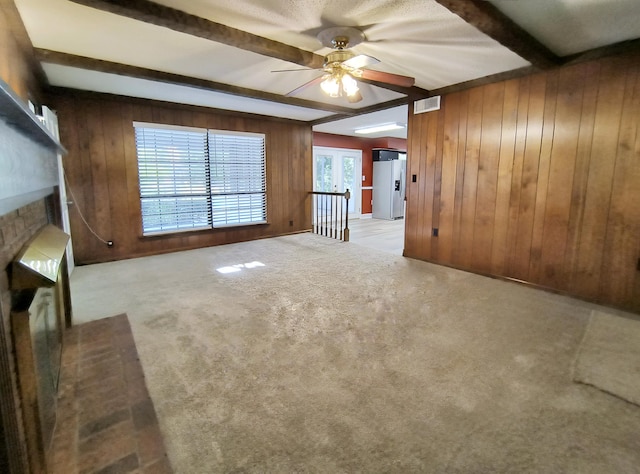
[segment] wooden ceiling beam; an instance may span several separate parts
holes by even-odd
[[[309,51],[299,49],[295,47],[259,36],[218,23],[169,7],[147,0],[71,0],[72,2],[147,23],[171,29],[183,33],[203,38],[223,44],[313,69],[323,67],[324,57]],[[424,95],[424,91],[417,88],[398,90],[398,86],[376,81],[370,81],[369,83],[381,88],[407,94],[413,92]]]
[[[530,75],[539,71],[533,66],[527,66],[522,68],[517,69],[482,77],[477,79],[471,80],[432,90],[430,95],[445,95],[498,82],[506,81]]]
[[[307,67],[314,68],[322,67],[324,61],[323,57],[312,52],[299,49],[289,45],[262,37],[196,16],[179,10],[146,0],[70,0],[76,3],[104,11],[202,38],[270,57]]]
[[[599,59],[605,57],[630,53],[636,52],[636,53],[640,51],[640,38],[624,41],[600,47],[574,54],[562,57],[565,64],[572,64]]]
[[[43,62],[136,78],[195,88],[273,102],[342,114],[348,115],[354,115],[358,113],[355,109],[292,97],[246,88],[221,83],[202,79],[117,63],[43,49],[35,49],[36,58]]]
[[[440,4],[482,32],[531,63],[535,68],[545,69],[557,66],[562,63],[561,59],[492,4],[485,0],[435,0]]]
[[[358,82],[366,83],[374,86],[379,87],[409,96],[411,96],[414,101],[419,99],[428,97],[433,95],[430,91],[416,86],[408,87],[404,87],[386,83],[382,83],[380,82],[362,78],[357,78]]]
[[[262,114],[247,112],[242,112],[226,109],[219,109],[214,107],[173,102],[169,102],[165,100],[151,99],[126,96],[121,96],[116,94],[77,89],[73,88],[56,86],[48,86],[46,90],[48,96],[72,96],[82,98],[88,100],[109,100],[124,101],[129,104],[133,105],[150,106],[157,106],[160,104],[168,104],[172,109],[190,111],[198,110],[207,113],[215,112],[216,114],[236,118],[242,118],[274,121],[284,123],[308,124],[308,121],[271,116],[266,117]]]

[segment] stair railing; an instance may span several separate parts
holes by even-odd
[[[314,233],[339,240],[349,242],[348,211],[349,207],[350,191],[347,189],[344,193],[315,191],[311,192],[313,199],[313,229]]]

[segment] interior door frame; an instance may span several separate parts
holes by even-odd
[[[58,189],[60,201],[61,220],[62,230],[71,237],[71,229],[69,211],[69,206],[70,202],[67,191],[62,154],[57,152],[58,176]],[[42,110],[45,126],[59,141],[59,125],[57,116],[54,111],[43,105]],[[70,276],[75,267],[73,252],[72,238],[70,238],[66,246],[67,266],[68,277]]]
[[[354,182],[354,189],[350,189],[351,199],[354,205],[354,211],[350,212],[349,218],[360,218],[362,211],[362,185],[361,181],[362,173],[362,150],[358,149],[343,148],[320,146],[313,146],[313,184],[314,192],[316,189],[316,157],[320,154],[327,155],[331,155],[336,163],[335,159],[338,158],[340,166],[333,166],[333,183],[342,178],[342,160],[345,155],[355,159]]]

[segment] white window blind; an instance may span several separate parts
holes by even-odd
[[[260,135],[243,133],[231,133],[209,130],[209,146],[213,223],[213,227],[233,225],[244,223],[266,223],[266,179],[264,153],[264,136]]]
[[[134,123],[137,150],[143,231],[144,235],[184,230],[266,223],[266,168],[264,135],[175,127],[152,124]]]

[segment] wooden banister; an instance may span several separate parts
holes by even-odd
[[[350,195],[348,188],[344,193],[314,191],[310,193],[313,197],[313,229],[314,233],[347,242],[349,239],[348,216],[348,210]]]

